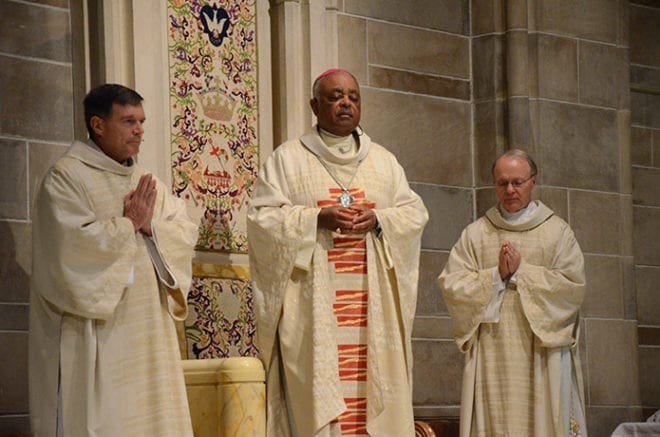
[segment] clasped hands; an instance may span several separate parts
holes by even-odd
[[[375,213],[372,209],[360,204],[353,204],[347,207],[336,206],[321,208],[317,217],[317,223],[318,227],[345,234],[358,233],[366,233],[376,228],[378,221]]]
[[[501,279],[504,280],[508,279],[518,270],[521,260],[521,255],[513,244],[507,241],[502,244],[499,255],[498,269]]]
[[[156,199],[157,192],[156,187],[156,181],[151,174],[145,174],[141,176],[136,188],[130,191],[124,198],[124,208],[123,213],[124,217],[129,218],[133,224],[136,233],[139,231],[149,236],[152,236],[151,225]]]

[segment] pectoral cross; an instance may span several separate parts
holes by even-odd
[[[342,190],[342,193],[337,199],[342,206],[346,208],[347,207],[355,201],[355,198],[349,194],[350,193],[346,190]]]

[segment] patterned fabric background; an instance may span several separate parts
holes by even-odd
[[[232,356],[257,356],[257,349],[254,344],[255,324],[253,312],[252,293],[249,280],[244,279],[211,278],[195,276],[193,281],[188,300],[189,313],[184,325],[185,331],[187,355],[188,359],[222,358]]]
[[[247,253],[245,214],[248,201],[259,167],[256,44],[256,0],[211,1],[189,0],[168,0],[170,100],[172,151],[173,191],[202,216],[197,250],[239,253]]]

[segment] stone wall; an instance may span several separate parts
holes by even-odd
[[[658,405],[656,349],[640,345],[640,363],[637,351],[637,308],[633,275],[638,275],[637,296],[656,302],[657,271],[657,244],[649,236],[658,226],[654,208],[633,206],[630,154],[630,65],[628,21],[646,20],[639,33],[649,58],[657,63],[657,19],[648,13],[637,16],[636,6],[622,0],[541,0],[533,1],[449,0],[402,3],[392,0],[346,0],[338,5],[339,65],[354,70],[363,90],[363,128],[398,156],[414,188],[426,201],[431,217],[424,236],[418,306],[414,334],[415,370],[415,413],[422,417],[457,417],[459,412],[462,359],[451,339],[450,320],[435,281],[461,229],[494,203],[489,169],[496,154],[515,146],[532,152],[540,167],[540,182],[535,194],[571,224],[585,254],[588,292],[581,317],[581,350],[586,387],[588,426],[592,435],[608,435],[619,422],[641,419],[639,379],[655,379],[656,384],[642,389],[643,406]],[[633,114],[634,138],[644,145],[645,169],[635,168],[635,201],[643,192],[646,203],[656,201],[652,155],[655,98],[633,92],[633,104],[645,108]],[[650,68],[638,72],[646,81],[657,80],[657,71]],[[653,261],[633,261],[633,219],[636,232],[635,256],[653,257]],[[658,318],[651,304],[644,310]],[[638,180],[650,184],[638,190]]]
[[[0,436],[28,432],[27,351],[29,280],[31,265],[31,231],[30,222],[31,208],[39,181],[47,168],[62,154],[73,137],[74,126],[72,58],[69,5],[67,0],[45,0],[31,3],[8,1],[0,2],[0,186],[0,310],[0,427]]]
[[[641,393],[642,417],[646,418],[660,408],[660,291],[660,61],[660,7],[657,2],[632,1],[630,7],[630,77],[632,118],[631,123],[631,158],[632,166],[635,284],[636,291],[639,347],[639,374]]]

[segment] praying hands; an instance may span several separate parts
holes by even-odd
[[[376,228],[378,223],[377,217],[373,209],[357,204],[353,204],[348,207],[335,206],[323,208],[319,211],[317,222],[319,227],[334,231],[338,233],[366,233]]]
[[[505,240],[500,249],[498,268],[501,279],[504,280],[510,278],[517,270],[521,261],[521,256],[513,244]]]
[[[156,187],[156,181],[151,174],[145,174],[140,177],[137,187],[129,192],[124,199],[124,217],[130,218],[136,232],[140,231],[146,235],[152,236],[151,223],[153,215],[157,192]]]

